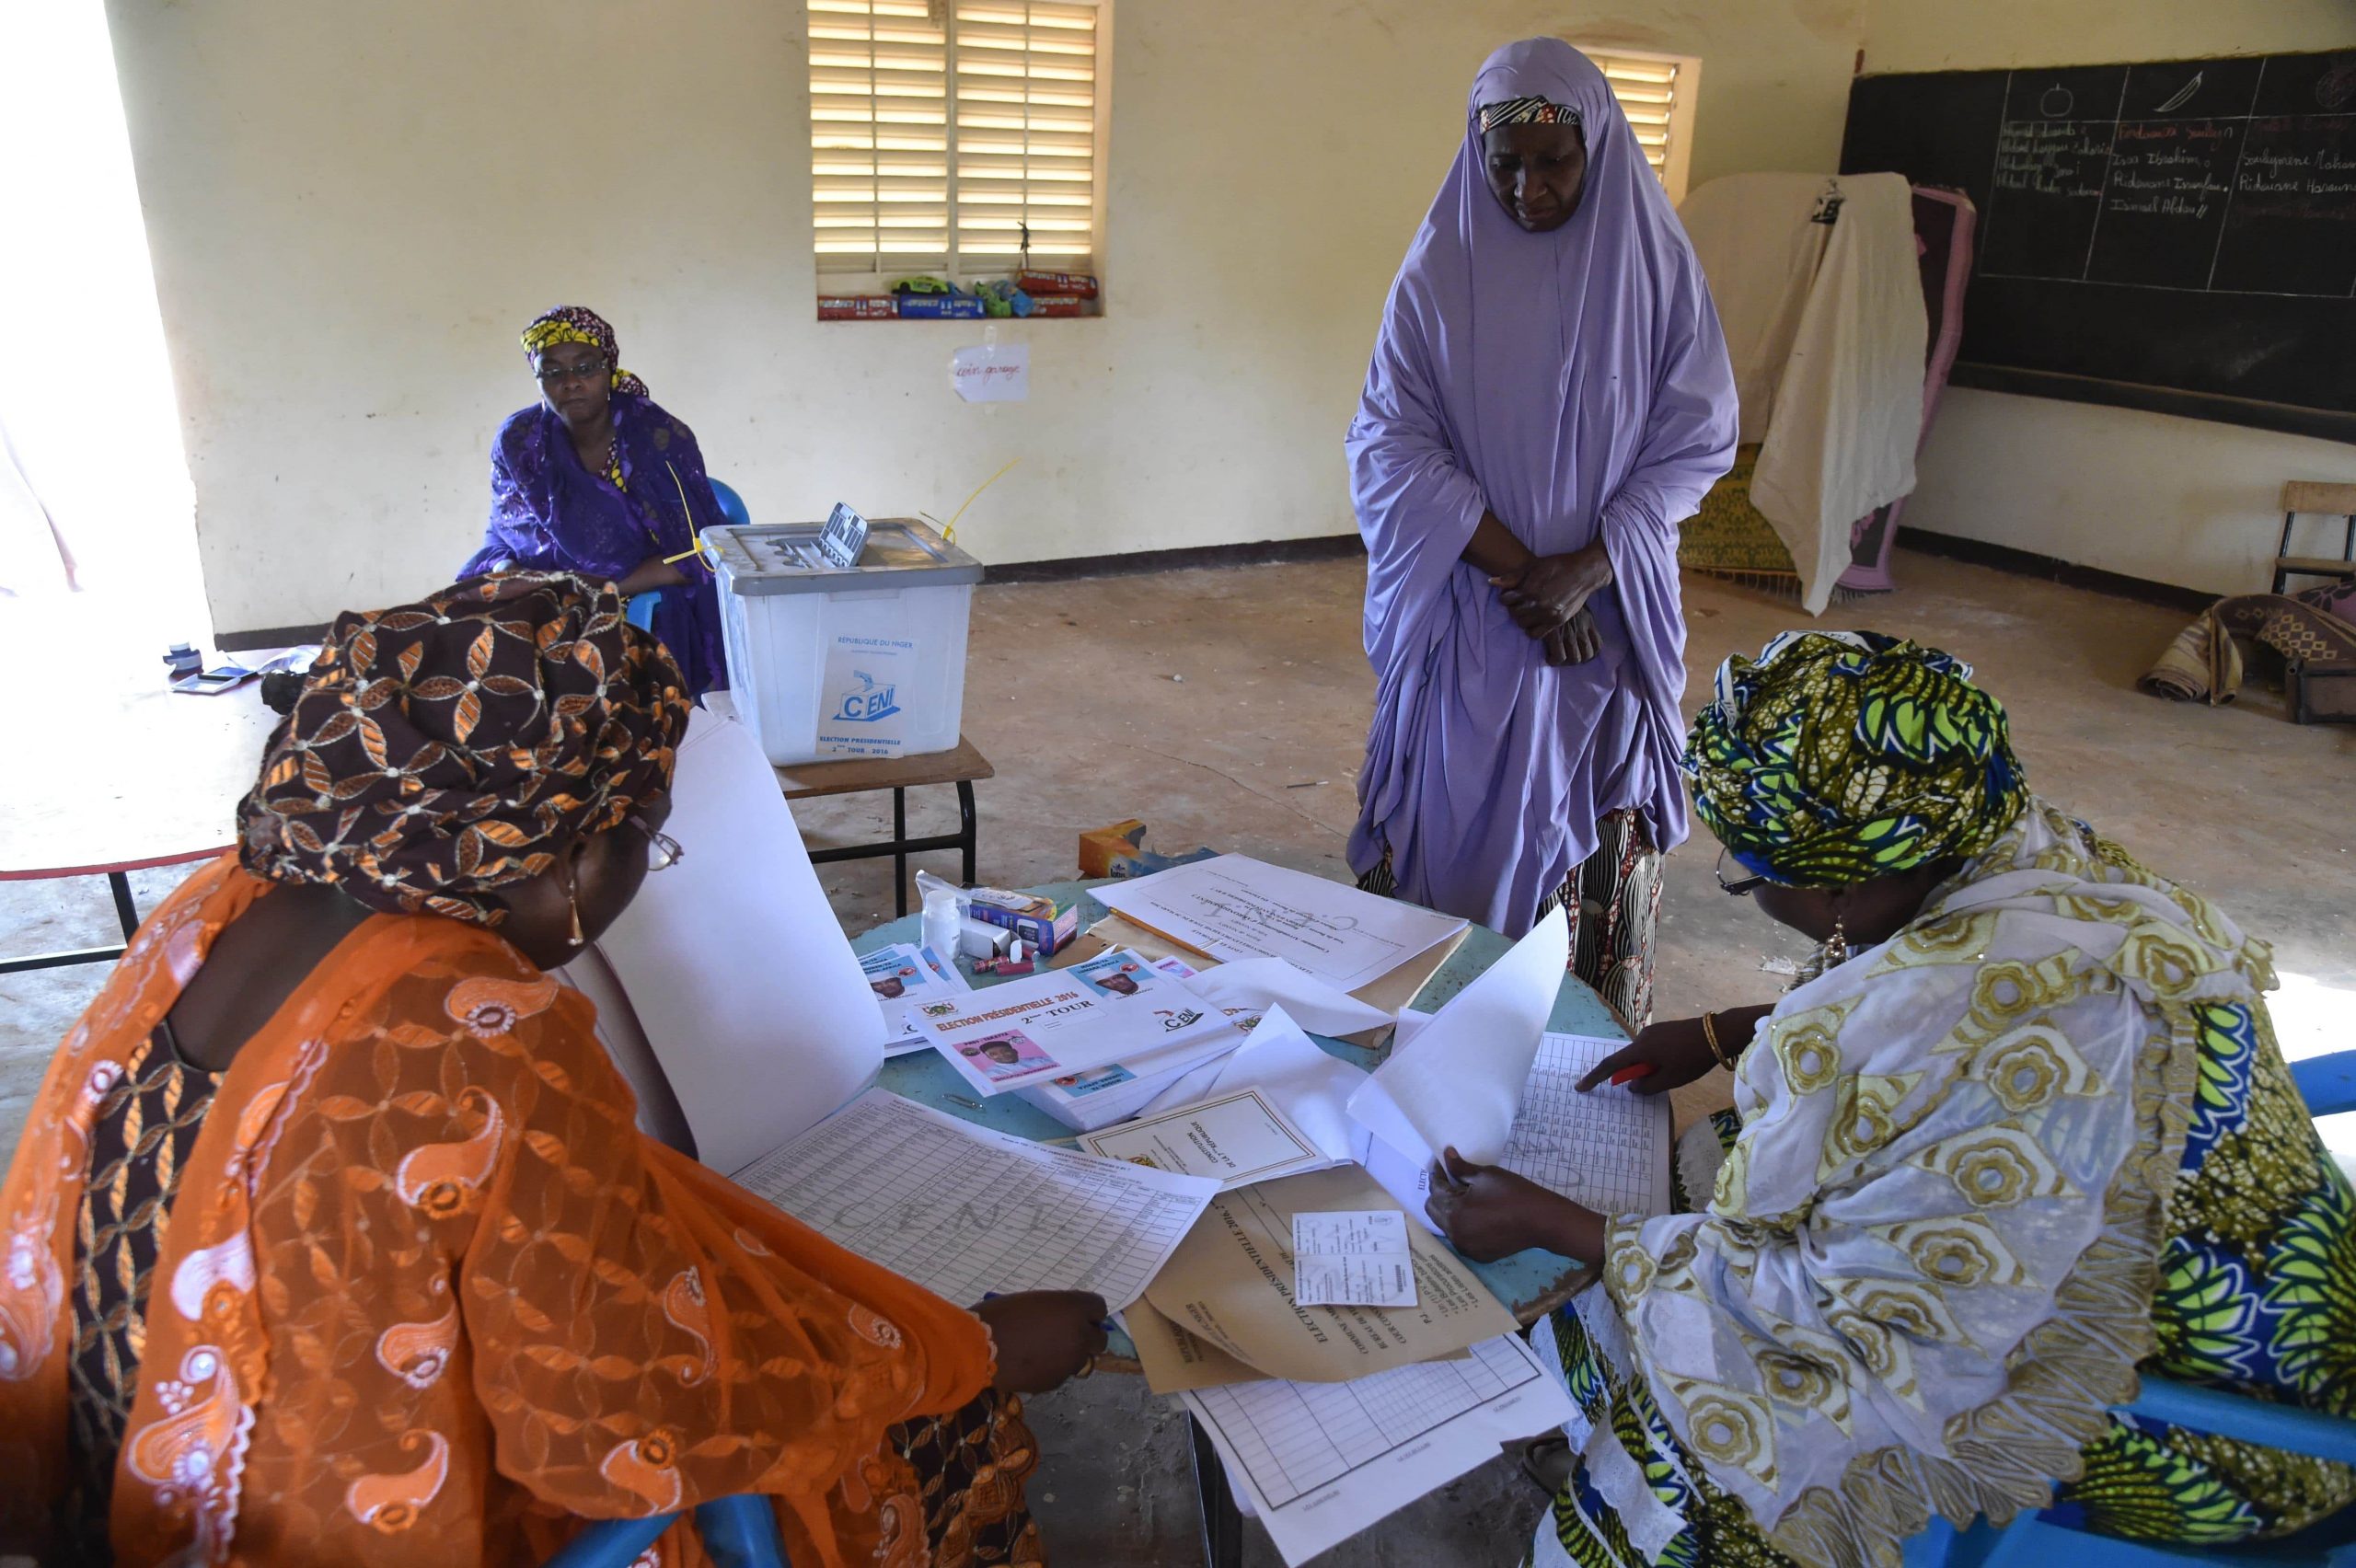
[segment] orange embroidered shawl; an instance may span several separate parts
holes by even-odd
[[[346,938],[233,1061],[187,1165],[154,1275],[137,1395],[117,1474],[112,1536],[124,1564],[308,1561],[456,1568],[539,1561],[589,1517],[643,1516],[745,1491],[773,1494],[795,1565],[922,1562],[925,1527],[914,1476],[882,1439],[892,1423],[955,1409],[979,1394],[992,1372],[987,1332],[974,1316],[851,1254],[635,1130],[633,1098],[594,1037],[592,1008],[488,931],[439,917],[376,915]],[[225,858],[202,870],[154,914],[52,1063],[0,1200],[0,1551],[36,1543],[64,1481],[74,1224],[95,1107],[202,962],[214,937],[270,889]],[[665,1564],[700,1560],[682,1528],[661,1542]]]

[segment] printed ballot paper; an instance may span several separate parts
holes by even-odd
[[[1117,1309],[1133,1302],[1200,1216],[1217,1182],[1042,1145],[974,1125],[879,1090],[872,1090],[821,1124],[734,1173],[736,1182],[852,1251],[961,1305],[979,1301],[986,1293],[1046,1289],[1091,1289]]]
[[[1287,1565],[1299,1565],[1496,1456],[1500,1446],[1549,1432],[1574,1414],[1570,1398],[1519,1340],[1507,1333],[1474,1346],[1469,1356],[1402,1367],[1340,1383],[1253,1381],[1185,1393],[1184,1401],[1218,1451],[1240,1497],[1264,1524]]]
[[[884,1018],[886,1057],[927,1048],[930,1043],[909,1016],[919,1002],[971,991],[971,985],[951,961],[926,946],[897,942],[863,956],[860,962]]]
[[[1286,1116],[1263,1090],[1251,1088],[1081,1136],[1078,1143],[1091,1153],[1182,1173],[1213,1177],[1226,1190],[1276,1177],[1325,1167],[1334,1161]]]
[[[1132,881],[1113,882],[1094,891],[1099,902],[1136,925],[1224,963],[1265,956],[1281,958],[1347,992],[1362,988],[1464,930],[1467,922],[1308,874],[1228,854]]]
[[[1294,1300],[1293,1216],[1299,1212],[1368,1211],[1388,1206],[1382,1192],[1361,1169],[1346,1166],[1276,1180],[1219,1194],[1145,1291],[1149,1304],[1172,1322],[1267,1376],[1314,1381],[1337,1381],[1452,1353],[1517,1327],[1514,1319],[1454,1252],[1416,1228],[1407,1238],[1419,1300],[1415,1308],[1302,1307]]]
[[[1197,1043],[1230,1050],[1238,1040],[1225,1015],[1201,1001],[1182,984],[1155,974],[1141,957],[1117,950],[1073,969],[1052,971],[968,994],[918,1003],[911,1016],[933,1045],[979,1093],[994,1095]]]
[[[1530,1066],[1504,1154],[1496,1164],[1609,1216],[1665,1214],[1669,1209],[1670,1113],[1665,1096],[1640,1096],[1628,1087],[1605,1084],[1583,1092],[1576,1084],[1599,1061],[1625,1045],[1625,1040],[1547,1032]],[[1418,1217],[1428,1194],[1429,1167],[1372,1140],[1363,1162],[1390,1193]],[[1399,1018],[1396,1049],[1409,1049],[1432,1017],[1409,1009]]]
[[[1427,1165],[1449,1146],[1472,1162],[1495,1163],[1504,1152],[1519,1101],[1568,961],[1567,921],[1559,907],[1440,1009],[1410,1043],[1400,1045],[1351,1098],[1350,1112],[1383,1145],[1402,1157]]]
[[[1416,1286],[1405,1219],[1397,1210],[1298,1213],[1292,1217],[1296,1302],[1299,1306],[1336,1306],[1411,1307],[1416,1305]]]

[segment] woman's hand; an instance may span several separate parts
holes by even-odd
[[[676,566],[666,563],[661,558],[649,556],[617,583],[618,592],[626,598],[658,588],[684,583],[688,581]]]
[[[1613,581],[1607,554],[1600,541],[1567,554],[1535,557],[1517,571],[1491,576],[1491,583],[1501,590],[1501,603],[1525,632],[1541,642],[1580,613],[1590,597]]]
[[[1640,1032],[1631,1043],[1601,1059],[1576,1086],[1582,1091],[1592,1090],[1623,1069],[1638,1066],[1647,1069],[1626,1085],[1638,1096],[1656,1095],[1697,1080],[1721,1064],[1710,1046],[1702,1018],[1659,1021]],[[1718,1040],[1729,1059],[1737,1057],[1749,1043],[1759,1020],[1773,1009],[1762,1006],[1724,1010],[1712,1016]]]
[[[1583,608],[1560,628],[1547,635],[1543,644],[1547,664],[1558,667],[1585,663],[1600,651],[1600,636],[1590,610]]]
[[[1426,1213],[1460,1252],[1475,1262],[1492,1262],[1530,1248],[1541,1248],[1583,1262],[1599,1262],[1602,1249],[1603,1216],[1508,1170],[1464,1160],[1451,1146],[1433,1168]]]
[[[994,1387],[1001,1393],[1032,1394],[1048,1392],[1090,1366],[1108,1343],[1103,1325],[1109,1311],[1102,1296],[1083,1291],[1036,1291],[1012,1294],[989,1299],[971,1309],[989,1328],[998,1354]]]

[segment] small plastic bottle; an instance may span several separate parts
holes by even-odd
[[[958,954],[962,921],[956,889],[945,887],[929,888],[925,894],[921,922],[921,942],[945,963],[954,963]]]

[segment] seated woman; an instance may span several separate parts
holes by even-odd
[[[571,573],[616,583],[625,599],[649,591],[659,594],[652,628],[686,673],[691,698],[728,685],[720,606],[710,570],[693,550],[702,528],[725,522],[691,431],[653,400],[642,380],[619,367],[615,331],[599,315],[581,306],[553,308],[528,325],[520,339],[541,390],[541,401],[509,417],[493,442],[491,510],[483,545],[460,571],[461,579],[509,567]]]
[[[1775,1004],[1657,1026],[1596,1067],[1587,1087],[1635,1065],[1652,1094],[1731,1065],[1736,1108],[1683,1140],[1679,1185],[1707,1206],[1655,1217],[1596,1215],[1501,1170],[1444,1158],[1430,1211],[1471,1256],[1492,1259],[1533,1245],[1600,1264],[1601,1282],[1542,1325],[1580,1410],[1568,1480],[1539,1528],[1538,1563],[1865,1564],[1884,1562],[1936,1511],[1958,1523],[2050,1506],[2064,1523],[2138,1539],[2205,1545],[2290,1532],[2356,1500],[2356,1470],[2109,1413],[2136,1392],[2139,1369],[2347,1415],[2356,1409],[2356,1193],[2321,1146],[2274,1042],[2263,993],[2274,984],[2267,950],[2220,910],[2027,792],[2001,708],[1946,654],[1873,634],[1790,634],[1722,669],[1684,755],[1700,816],[1743,870],[1732,891],[1827,947],[1825,970]]]
[[[589,1518],[659,1515],[742,1492],[771,1495],[795,1565],[1038,1562],[1020,1482],[1035,1461],[1015,1395],[1060,1384],[1101,1347],[1102,1300],[1079,1292],[1011,1296],[966,1311],[869,1263],[635,1131],[632,1098],[595,1041],[589,1004],[553,978],[680,849],[660,831],[687,705],[677,667],[653,639],[625,625],[616,593],[564,575],[516,573],[461,583],[413,606],[341,617],[238,812],[242,842],[157,908],[54,1058],[0,1194],[0,1549],[69,1562],[289,1562],[460,1565],[538,1562]],[[684,1562],[676,1528],[655,1560]]]

